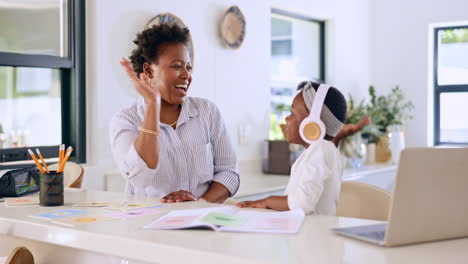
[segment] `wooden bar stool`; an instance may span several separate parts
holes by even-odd
[[[65,166],[64,169],[63,173],[64,179],[64,187],[75,188],[81,188],[82,183],[84,175],[84,170],[82,166],[74,162],[68,161]],[[49,166],[50,171],[51,170],[57,170],[58,168],[58,163]]]
[[[368,219],[374,220],[387,221],[391,198],[391,194],[385,190],[372,185],[359,182],[345,181],[341,185],[341,190],[336,215],[342,217],[348,217]]]
[[[6,264],[34,264],[34,258],[30,250],[25,247],[16,247],[10,254],[5,263]]]

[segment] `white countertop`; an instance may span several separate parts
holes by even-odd
[[[135,201],[146,201],[157,202],[158,198],[135,197],[117,193],[81,191],[83,192],[66,192],[65,207],[26,207],[6,208],[0,203],[0,235],[19,237],[81,250],[141,261],[163,263],[332,263],[468,263],[468,239],[461,239],[394,248],[383,248],[362,242],[338,236],[329,231],[329,228],[356,225],[376,222],[356,219],[322,216],[307,216],[299,234],[293,235],[238,233],[219,232],[204,230],[179,230],[175,231],[155,230],[145,230],[141,227],[158,217],[148,216],[131,219],[85,225],[73,228],[63,227],[44,220],[27,217],[32,214],[49,212],[70,207],[71,203],[86,200],[101,201],[115,199],[127,199]],[[188,202],[170,205],[175,209],[205,207],[218,205],[196,202]],[[86,208],[87,212],[105,209]]]
[[[264,174],[260,172],[247,172],[249,171],[240,173],[240,187],[234,198],[238,198],[253,195],[277,191],[285,190],[289,180],[289,175]],[[342,181],[355,181],[369,174],[378,174],[396,171],[396,165],[392,165],[384,163],[382,164],[377,164],[364,166],[360,168],[348,168],[344,169]]]
[[[248,174],[244,173],[240,173],[240,184],[238,192],[234,195],[234,199],[247,196],[254,195],[271,192],[285,190],[289,179],[289,175],[278,175],[257,173],[252,173]]]
[[[371,174],[381,174],[389,172],[394,172],[396,173],[397,166],[392,164],[384,163],[375,163],[377,164],[368,165],[358,168],[345,168],[343,174],[343,181],[352,181],[364,176]]]
[[[280,191],[285,191],[290,175],[266,174],[262,173],[258,163],[260,161],[243,161],[239,163],[240,171],[240,186],[238,191],[233,198],[235,199],[248,196]],[[396,171],[396,166],[386,163],[382,164],[367,165],[360,168],[345,168],[343,174],[343,181],[356,181],[365,176],[371,174],[388,173],[386,172]],[[109,171],[105,173],[105,191],[119,191],[123,192],[125,183],[124,177],[117,171]],[[86,174],[85,179],[93,176]]]

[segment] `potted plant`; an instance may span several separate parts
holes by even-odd
[[[270,122],[269,137],[264,143],[263,173],[272,174],[280,174],[289,175],[292,164],[298,155],[298,149],[292,149],[290,144],[285,139],[285,127],[284,120],[286,115],[290,112],[291,108],[288,104],[282,103],[272,102],[272,109],[270,113]]]
[[[339,147],[342,154],[346,159],[347,166],[356,168],[362,166],[366,158],[367,149],[362,139],[362,135],[360,130],[368,124],[365,104],[363,99],[357,106],[354,99],[350,94],[347,103],[347,114],[344,127],[342,129],[335,138],[335,139],[339,140]]]
[[[397,140],[395,135],[398,135],[398,141],[401,141],[403,137],[403,131],[401,127],[409,120],[412,119],[411,113],[414,107],[411,101],[405,101],[405,97],[403,91],[397,86],[394,87],[388,95],[377,95],[374,86],[369,86],[370,103],[366,106],[367,113],[372,121],[367,132],[371,137],[375,137],[376,143],[376,162],[385,162],[389,161],[391,157],[389,131],[394,135],[393,141]],[[400,150],[404,147],[404,144],[399,143],[399,148],[394,148],[394,158],[398,156]]]

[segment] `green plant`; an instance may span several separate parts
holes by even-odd
[[[360,101],[361,102],[357,105],[356,106],[355,101],[351,94],[349,94],[349,98],[347,102],[347,114],[345,122],[345,124],[355,124],[359,122],[366,114],[366,107],[364,104],[364,99]]]
[[[407,121],[413,118],[411,113],[414,107],[411,101],[405,101],[405,97],[403,91],[397,86],[394,87],[388,95],[377,95],[374,86],[369,87],[370,102],[366,107],[367,113],[372,121],[368,132],[379,138],[381,134],[387,132],[387,127],[394,125],[402,125]]]
[[[460,29],[453,29],[443,30],[441,36],[441,43],[443,44],[462,43],[467,43],[468,41],[468,29],[464,28]]]
[[[282,132],[281,129],[279,121],[276,115],[272,112],[270,112],[270,121],[269,138],[267,139],[272,140],[284,140],[284,137]]]
[[[291,110],[291,106],[287,104],[283,103],[277,103],[275,104],[274,105],[274,111],[277,115],[281,116],[286,114],[290,112]]]
[[[272,103],[272,109],[270,113],[270,121],[269,140],[283,140],[286,138],[285,137],[280,126],[281,124],[285,123],[284,117],[291,111],[291,106],[287,104],[283,103]]]

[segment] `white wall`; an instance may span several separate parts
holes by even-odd
[[[236,147],[239,161],[260,160],[262,142],[268,135],[270,52],[270,4],[274,4],[276,8],[285,8],[316,18],[326,19],[329,26],[327,53],[327,79],[345,92],[361,93],[363,87],[367,87],[370,79],[369,36],[369,0],[336,1],[287,1],[247,0],[227,1],[205,0],[193,1],[189,0],[167,1],[141,0],[102,0],[98,1],[87,1],[87,127],[87,173],[97,178],[85,177],[84,187],[101,190],[105,181],[101,176],[104,172],[117,170],[111,156],[108,134],[109,121],[113,114],[131,103],[137,96],[118,63],[120,57],[128,56],[133,47],[131,41],[152,17],[163,12],[171,12],[179,16],[191,30],[195,49],[195,60],[193,81],[189,94],[210,99],[220,108]],[[223,47],[218,34],[219,22],[224,12],[229,6],[234,4],[239,6],[246,18],[247,24],[246,37],[242,46],[237,50],[230,50]],[[246,144],[239,144],[237,136],[240,125],[250,131]],[[258,169],[262,165],[258,162]]]
[[[407,142],[409,146],[424,146],[431,140],[427,135],[429,121],[427,113],[428,103],[428,90],[428,70],[429,24],[434,23],[468,20],[468,0],[414,0],[410,1],[402,0],[379,0],[372,2],[372,83],[376,85],[377,89],[387,92],[397,83],[402,88],[415,105],[414,119],[407,124]]]

